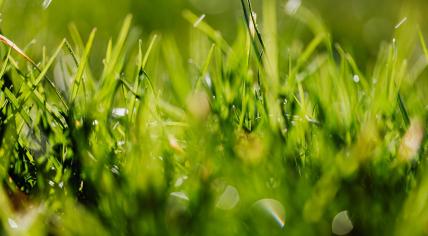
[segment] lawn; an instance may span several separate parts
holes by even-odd
[[[428,235],[428,143],[426,139],[428,119],[428,41],[424,11],[428,6],[422,1],[347,1],[217,0],[206,3],[198,0],[120,1],[83,0],[61,1],[0,0],[2,20],[0,24],[0,235]]]

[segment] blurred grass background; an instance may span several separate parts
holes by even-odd
[[[236,28],[243,22],[242,12],[239,1],[219,0],[214,1],[196,0],[125,0],[121,1],[107,0],[76,0],[72,1],[52,0],[48,8],[43,8],[43,0],[29,0],[11,1],[5,0],[1,11],[2,15],[1,27],[4,33],[21,45],[25,45],[35,39],[39,45],[48,45],[61,39],[68,34],[68,25],[73,21],[84,35],[88,34],[93,27],[98,28],[98,41],[105,41],[94,45],[104,45],[107,40],[119,30],[121,20],[129,13],[134,14],[135,24],[143,35],[147,35],[153,31],[173,34],[176,39],[182,43],[181,47],[188,48],[188,25],[182,16],[183,9],[189,9],[198,14],[207,14],[206,21],[216,29],[220,30],[225,38],[230,42],[237,36]],[[424,12],[428,10],[428,2],[421,0],[303,0],[302,4],[321,16],[335,40],[356,56],[359,62],[369,60],[376,57],[381,42],[389,39],[393,36],[394,28],[404,17],[411,17],[413,21],[424,25],[428,24],[428,19],[423,17]],[[280,9],[285,9],[287,1],[278,1],[279,13],[278,17],[282,42],[294,38],[310,38],[309,34],[298,27],[293,19]],[[261,1],[254,1],[255,11],[260,12]],[[95,52],[100,57],[104,50],[98,48]]]

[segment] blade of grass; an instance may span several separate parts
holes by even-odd
[[[247,27],[251,35],[251,27],[254,27],[254,30],[258,40],[262,48],[262,50],[265,50],[265,45],[259,29],[256,23],[256,21],[253,12],[254,12],[253,9],[252,5],[251,0],[247,0],[246,3],[247,1],[248,11],[244,1],[245,0],[241,0],[242,10],[243,8],[245,20],[247,25]]]
[[[59,92],[54,83],[48,78],[46,76],[47,71],[41,70],[40,69],[32,59],[28,56],[14,43],[3,35],[0,35],[0,41],[6,45],[11,48],[33,65],[40,73],[40,74],[37,80],[36,78],[36,83],[44,77],[46,78],[55,91],[58,97],[61,101],[66,109],[68,109],[68,108],[67,104],[62,96]],[[62,47],[64,43],[63,41],[58,49],[56,54],[55,55],[55,59],[59,51]],[[50,66],[48,67],[44,67],[47,68],[51,67]],[[54,62],[52,61],[51,65]]]
[[[32,85],[33,89],[33,91],[43,79],[44,77],[48,81],[51,86],[55,91],[57,95],[67,110],[68,110],[68,106],[65,100],[60,93],[56,86],[46,75],[48,71],[64,46],[65,42],[65,39],[64,39],[57,48],[56,50],[47,63],[45,67],[44,67],[42,71],[40,68],[36,67],[39,71],[40,73],[36,79],[34,84]]]
[[[209,37],[213,42],[217,44],[219,48],[221,48],[223,52],[228,53],[231,49],[231,48],[221,35],[221,33],[215,30],[209,25],[203,21],[201,21],[197,24],[195,28],[199,30]],[[193,25],[199,20],[199,17],[195,15],[195,14],[188,10],[184,10],[186,11],[183,11],[183,16],[187,21]]]
[[[77,72],[75,76],[72,90],[71,103],[75,103],[74,102],[78,94],[79,89],[82,79],[83,81],[83,76],[88,60],[89,54],[91,50],[95,36],[96,32],[96,29],[93,29],[90,35],[84,51],[82,56],[80,62]]]
[[[207,57],[201,70],[200,75],[197,81],[196,82],[195,86],[195,90],[198,90],[200,86],[201,82],[207,74],[208,72],[209,66],[211,62],[215,47],[215,44],[212,44]]]
[[[38,71],[39,69],[40,74],[44,76],[39,76],[39,80],[40,79],[46,76],[46,72],[41,71],[34,61],[28,56],[14,43],[6,37],[0,34],[0,41],[6,45],[11,48],[33,65]],[[55,91],[58,97],[61,101],[66,109],[68,109],[67,102],[66,104],[65,100],[59,92],[54,83],[48,78],[47,79],[48,81]],[[61,44],[61,48],[62,46],[64,44]]]
[[[18,100],[12,92],[7,88],[5,88],[4,91],[5,94],[8,99],[12,104],[15,110],[19,111],[20,114],[24,121],[31,127],[32,125],[31,119],[29,115],[24,110],[19,107],[21,107],[18,101]],[[14,116],[14,113],[12,113],[6,120],[6,122]]]
[[[421,30],[419,29],[418,33],[421,46],[427,61],[428,61],[428,51],[425,41],[424,37]]]
[[[117,88],[118,76],[123,66],[124,60],[123,50],[125,46],[126,41],[130,28],[131,28],[132,16],[128,15],[124,21],[121,29],[116,43],[113,46],[110,40],[107,50],[104,69],[102,75],[102,80],[100,89],[96,96],[95,102],[96,106],[101,104],[104,102],[110,103],[111,99],[111,94],[115,94]],[[103,107],[111,107],[112,104],[107,104]]]
[[[159,37],[155,34],[152,38],[149,44],[148,48],[143,57],[142,48],[142,42],[140,39],[139,44],[139,51],[137,61],[137,76],[136,76],[133,89],[135,98],[140,99],[136,94],[139,89],[141,83],[140,80],[146,76],[145,69],[146,66],[150,55],[158,38]],[[129,118],[131,121],[134,115],[135,105],[137,101],[134,99],[130,99],[130,102],[128,108],[129,114]],[[130,86],[129,89],[131,90]]]
[[[130,29],[132,20],[132,16],[128,15],[125,19],[119,34],[117,41],[111,51],[111,56],[108,57],[107,64],[103,75],[106,76],[111,74],[112,72],[117,70],[118,62],[119,59],[123,49]]]
[[[166,63],[166,67],[170,75],[169,78],[175,94],[180,104],[186,104],[186,100],[191,90],[191,86],[188,74],[186,69],[179,49],[174,39],[172,38],[168,38],[163,40],[163,44],[162,50]]]
[[[141,68],[145,69],[146,66],[150,55],[158,39],[158,35],[155,34],[152,38],[150,42],[149,46],[145,54],[141,64]]]
[[[397,96],[397,100],[399,107],[400,110],[403,117],[404,122],[407,128],[408,127],[410,126],[410,118],[408,113],[404,102],[400,93],[400,91]]]
[[[6,45],[11,48],[20,55],[24,58],[34,66],[37,67],[37,66],[33,60],[28,56],[14,43],[10,40],[4,36],[0,34],[0,41]]]
[[[71,38],[75,45],[78,53],[81,54],[84,52],[79,50],[84,50],[85,46],[85,45],[79,32],[79,31],[74,23],[71,23],[68,28],[70,33]],[[77,60],[77,57],[76,58]]]
[[[44,98],[36,89],[39,84],[43,78],[47,78],[46,74],[49,69],[58,55],[64,44],[66,40],[63,40],[52,57],[50,59],[45,68],[40,72],[38,76],[32,84],[23,74],[15,64],[15,70],[21,75],[23,80],[23,84],[27,87],[29,91],[27,93],[23,94],[19,97],[20,102],[19,106],[15,107],[16,109],[14,113],[16,112],[23,113],[24,104],[28,101],[31,96],[33,96],[38,104],[43,109],[55,119],[62,127],[66,126],[62,119],[64,119],[61,114],[54,113],[52,109],[50,109]],[[22,87],[19,93],[22,94],[24,86]],[[57,93],[59,92],[54,85],[55,92]],[[64,104],[68,110],[68,108],[64,100]]]
[[[3,62],[2,69],[1,67],[0,74],[0,78],[3,78],[4,74],[5,75],[9,61],[10,56],[11,52],[12,49],[10,47],[7,53],[4,61]]]

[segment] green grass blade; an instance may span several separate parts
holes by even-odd
[[[215,30],[209,25],[203,21],[201,21],[195,26],[195,23],[199,21],[199,17],[195,15],[195,14],[188,10],[184,10],[186,11],[183,11],[183,17],[197,29],[199,30],[209,37],[212,41],[218,45],[218,47],[222,49],[222,51],[226,53],[230,51],[231,49],[229,45],[224,39],[221,35],[221,33]]]
[[[424,54],[427,60],[428,60],[428,49],[426,45],[424,37],[421,30],[420,29],[418,33],[419,37],[420,43]]]
[[[158,35],[156,33],[152,38],[150,42],[149,46],[145,54],[144,53],[144,57],[142,61],[141,66],[144,70],[146,66],[150,55],[158,39]]]
[[[102,76],[107,76],[117,70],[119,59],[120,61],[120,54],[121,54],[125,44],[131,25],[132,21],[132,16],[128,15],[125,19],[118,37],[117,41],[114,46],[111,50],[111,57],[109,54],[106,61],[107,65],[105,67],[104,75]]]
[[[211,63],[215,48],[215,44],[212,44],[212,45],[208,53],[208,55],[205,61],[201,70],[200,75],[197,81],[196,82],[195,86],[195,90],[197,90],[200,88],[201,82],[207,74],[208,72],[210,63]]]
[[[403,117],[404,122],[407,128],[410,124],[410,118],[408,113],[404,102],[400,93],[399,92],[397,96],[397,100],[399,107],[399,108]]]
[[[37,69],[41,72],[35,80],[34,84],[32,85],[33,89],[34,90],[45,77],[51,86],[55,91],[58,97],[66,108],[67,110],[68,108],[68,106],[65,100],[60,93],[58,88],[56,88],[56,85],[46,76],[48,71],[51,67],[57,57],[64,46],[65,44],[65,39],[64,39],[57,48],[54,53],[48,61],[43,70]]]
[[[12,92],[7,88],[6,89],[5,87],[4,92],[6,96],[12,104],[15,109],[19,111],[20,114],[23,119],[27,124],[27,125],[31,127],[32,125],[31,119],[29,115],[26,112],[21,109],[20,110],[20,106],[18,100]],[[12,114],[11,119],[13,116]],[[8,119],[10,119],[9,117]]]
[[[93,29],[90,35],[80,62],[74,81],[72,90],[71,103],[75,103],[74,102],[78,94],[79,88],[82,81],[84,72],[87,65],[89,55],[92,47],[96,32],[96,29]]]

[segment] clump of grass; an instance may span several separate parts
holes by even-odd
[[[181,53],[174,38],[163,35],[155,35],[142,41],[128,33],[133,26],[130,16],[125,19],[119,35],[108,43],[101,75],[93,75],[89,61],[96,33],[94,29],[85,41],[74,26],[70,27],[71,40],[64,39],[49,57],[36,64],[18,47],[3,37],[0,89],[0,170],[1,234],[62,235],[235,235],[326,234],[337,233],[374,234],[410,233],[414,235],[424,234],[428,218],[425,201],[428,176],[425,171],[427,145],[425,140],[427,116],[424,100],[426,87],[420,86],[426,64],[418,68],[409,62],[412,55],[400,51],[401,38],[409,36],[398,31],[395,39],[382,45],[377,62],[369,69],[359,67],[359,63],[329,35],[327,28],[315,14],[302,6],[293,13],[293,19],[312,33],[313,39],[302,48],[290,46],[286,56],[279,42],[276,1],[268,0],[263,3],[262,21],[257,20],[250,1],[241,1],[244,19],[235,42],[231,44],[201,18],[189,11],[182,13],[193,28],[190,54],[192,64]],[[421,50],[428,56],[424,38],[420,33]],[[16,57],[16,52],[25,58]]]

